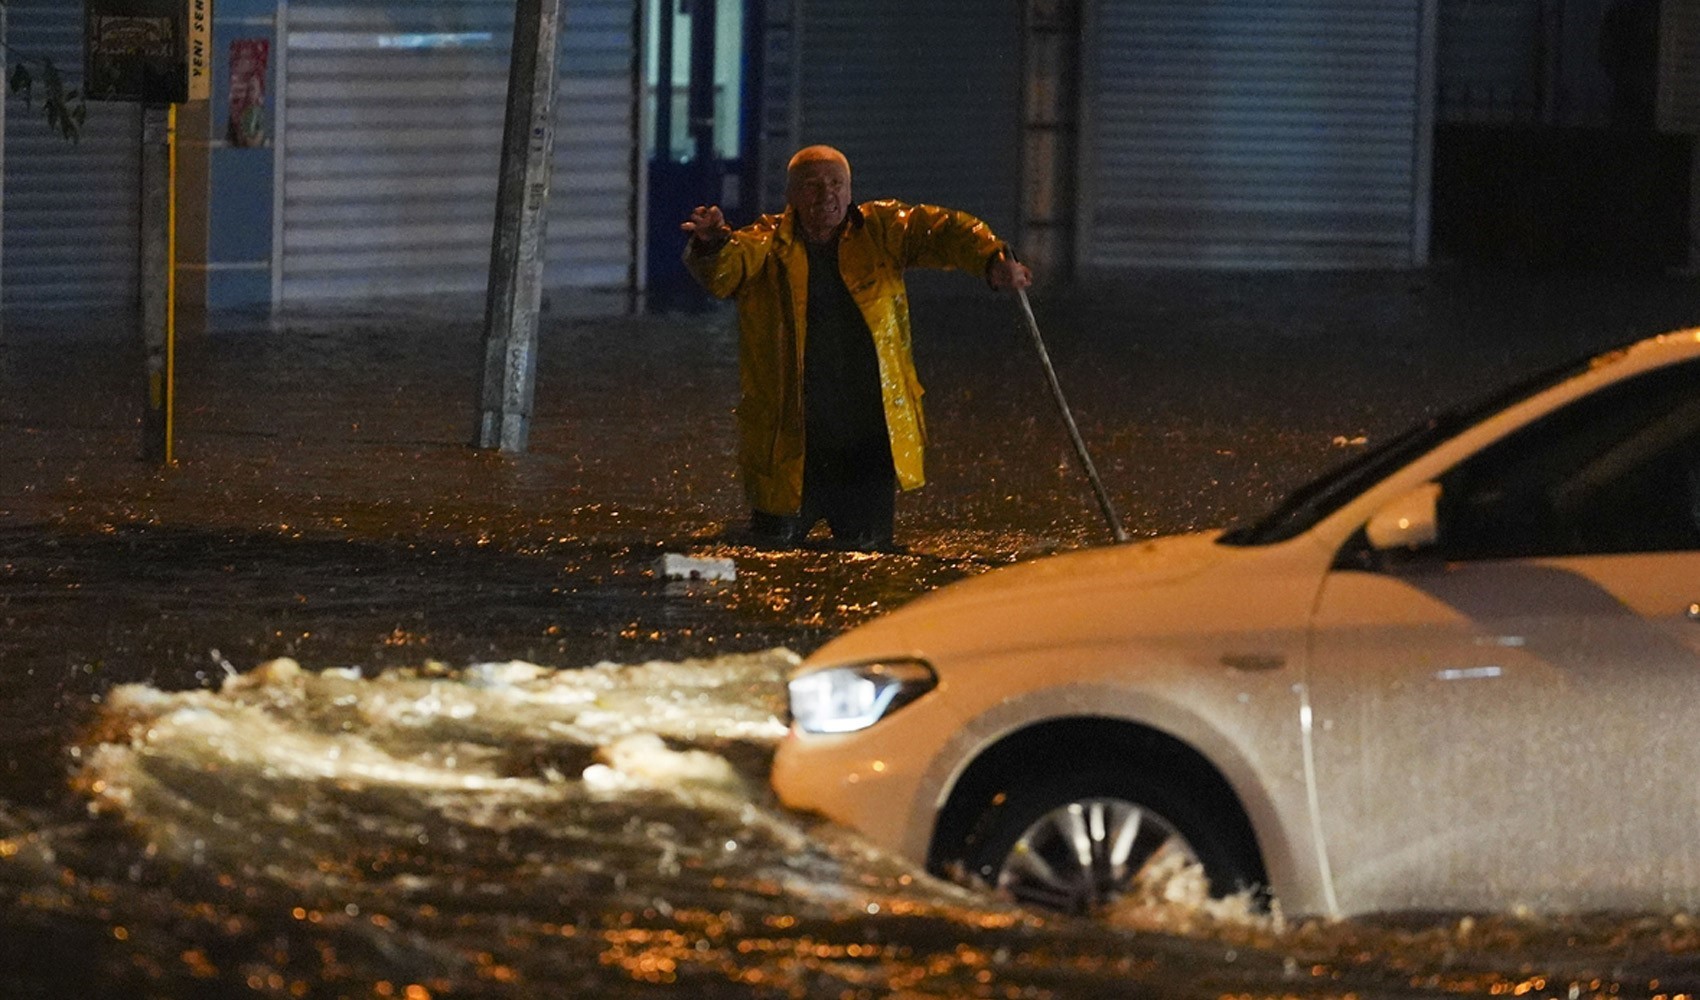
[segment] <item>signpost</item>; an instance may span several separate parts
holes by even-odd
[[[145,356],[145,402],[143,418],[143,458],[166,466],[174,462],[175,228],[176,104],[210,98],[212,0],[84,0],[85,92],[88,99],[140,103],[142,117],[141,292],[140,323]]]

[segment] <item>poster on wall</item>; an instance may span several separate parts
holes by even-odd
[[[240,39],[231,41],[229,55],[230,80],[227,137],[229,144],[236,147],[263,147],[269,140],[266,110],[266,79],[269,54],[269,41],[265,39]]]

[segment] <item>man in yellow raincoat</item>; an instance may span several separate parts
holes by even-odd
[[[904,271],[910,267],[955,269],[983,276],[994,289],[1028,288],[1032,277],[984,223],[965,212],[889,200],[852,204],[848,159],[828,145],[799,150],[788,166],[787,209],[733,232],[717,206],[698,206],[681,228],[691,236],[685,251],[685,266],[713,296],[737,299],[740,327],[740,460],[756,535],[767,544],[798,545],[823,518],[836,541],[852,549],[891,549],[895,490],[924,484],[922,390],[911,355],[911,331]]]

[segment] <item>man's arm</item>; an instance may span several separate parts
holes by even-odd
[[[906,266],[954,269],[984,276],[990,286],[997,290],[1024,288],[1031,286],[1031,273],[983,221],[965,212],[932,205],[905,205],[889,203],[895,207],[889,218]]]
[[[719,206],[697,206],[680,228],[690,236],[682,256],[687,269],[710,294],[718,298],[726,298],[736,294],[746,278],[759,264],[760,257],[764,254],[772,227],[759,222],[736,233],[728,226]]]

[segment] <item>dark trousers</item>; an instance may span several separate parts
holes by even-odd
[[[819,521],[825,518],[835,540],[856,549],[886,549],[892,547],[896,482],[888,440],[883,436],[845,447],[814,446],[806,452],[801,510],[795,514],[778,514],[757,510],[752,512],[752,530],[766,541],[787,545],[800,544]]]

